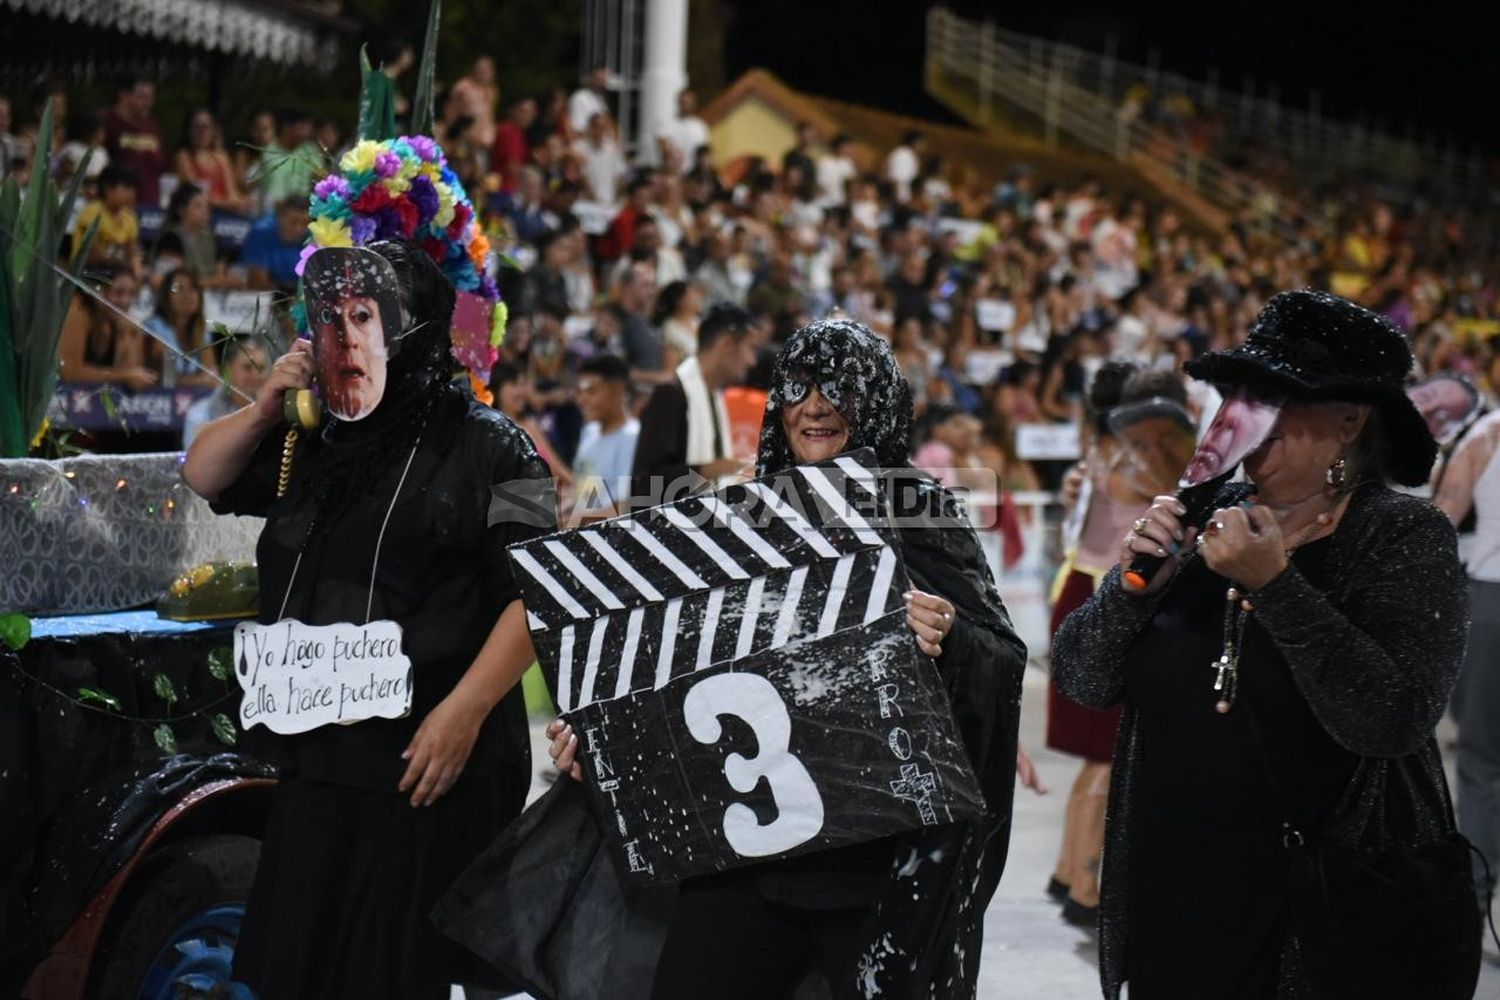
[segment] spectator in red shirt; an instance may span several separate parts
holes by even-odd
[[[154,82],[137,75],[122,78],[115,105],[104,115],[105,145],[111,163],[128,169],[137,179],[139,203],[142,207],[160,207],[160,177],[167,170],[168,161],[160,127],[153,115],[156,92]]]
[[[635,243],[637,225],[640,219],[649,215],[652,201],[653,180],[649,173],[644,173],[628,184],[626,204],[616,216],[604,234],[600,237],[595,254],[601,261],[612,262],[623,256]]]
[[[511,193],[518,188],[520,169],[530,160],[530,147],[526,133],[537,117],[537,103],[533,98],[525,97],[512,104],[504,121],[496,128],[494,142],[491,153],[491,169],[500,176],[500,191]]]

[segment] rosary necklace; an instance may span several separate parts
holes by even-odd
[[[1245,629],[1254,605],[1237,586],[1232,583],[1226,591],[1223,630],[1223,649],[1218,659],[1211,665],[1216,671],[1213,689],[1219,695],[1214,708],[1220,714],[1227,714],[1233,706],[1238,688],[1238,673],[1243,647]],[[1323,512],[1284,550],[1288,559],[1315,534],[1332,522],[1334,513],[1345,497],[1341,494],[1335,497],[1329,507]]]

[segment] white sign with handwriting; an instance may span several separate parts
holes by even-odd
[[[412,698],[411,660],[403,653],[401,627],[388,620],[315,626],[289,619],[268,625],[246,622],[235,627],[233,653],[237,677],[244,692],[239,717],[244,730],[260,723],[279,734],[302,733],[331,723],[348,724],[374,718],[400,718],[410,713]]]

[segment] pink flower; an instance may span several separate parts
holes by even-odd
[[[311,255],[321,248],[314,243],[310,243],[302,248],[299,258],[294,268],[295,274],[300,277],[303,274],[307,261]]]

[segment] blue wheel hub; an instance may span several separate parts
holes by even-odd
[[[255,1000],[253,992],[232,980],[232,962],[244,912],[244,903],[232,903],[212,907],[191,916],[172,933],[153,961],[142,981],[139,997],[143,1000],[196,1000],[200,998],[215,1000]]]

